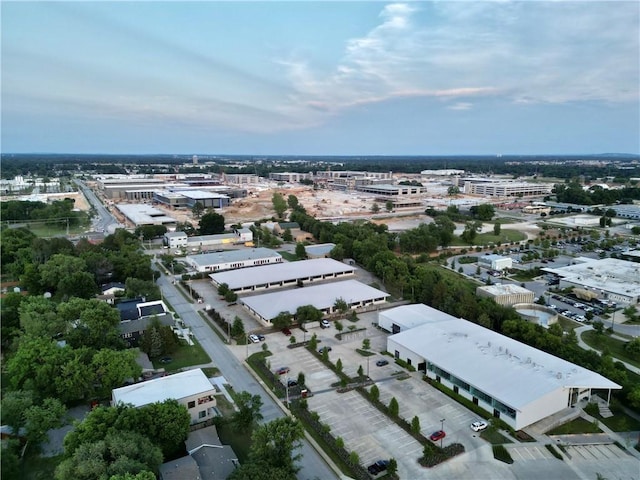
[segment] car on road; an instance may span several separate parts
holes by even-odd
[[[251,342],[255,343],[259,343],[260,341],[259,337],[257,335],[253,334],[252,333],[249,337],[251,341]]]
[[[276,374],[278,375],[282,375],[287,373],[290,371],[289,367],[288,367],[284,366],[286,367],[281,367],[276,370]]]
[[[330,322],[328,320],[324,319],[323,319],[320,324],[321,328],[329,328],[330,326]]]
[[[480,420],[473,422],[470,426],[471,428],[474,432],[478,432],[483,430],[487,428],[488,426],[487,422]]]
[[[389,462],[388,460],[379,460],[374,463],[368,466],[367,470],[371,475],[375,476],[381,473],[387,469]]]
[[[376,361],[376,366],[384,366],[389,364],[389,362],[387,360],[383,359]]]
[[[292,333],[290,329],[286,327],[281,330],[284,335],[288,336],[292,335]]]
[[[437,441],[441,440],[445,438],[446,434],[443,430],[439,430],[434,432],[429,437],[431,441]]]

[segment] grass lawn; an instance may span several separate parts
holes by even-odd
[[[490,222],[495,223],[504,224],[515,223],[522,223],[526,220],[520,219],[522,218],[508,217],[502,217],[494,219]]]
[[[558,316],[558,320],[557,321],[563,329],[565,331],[573,330],[577,328],[577,327],[581,325],[579,323],[562,316]]]
[[[493,428],[488,428],[480,433],[480,437],[487,441],[493,445],[509,443],[513,443],[512,441],[500,433],[500,432]]]
[[[551,435],[574,434],[593,433],[600,433],[603,431],[591,422],[588,421],[582,418],[578,418],[553,429],[546,434]]]
[[[515,241],[521,241],[526,239],[526,235],[518,230],[506,229],[501,229],[500,235],[496,236],[491,232],[477,234],[473,242],[474,245],[487,245],[492,243],[496,245],[499,241],[503,245]],[[454,237],[451,246],[467,246],[468,244],[458,237]]]
[[[616,339],[604,334],[598,335],[594,330],[588,330],[590,331],[583,332],[581,336],[582,340],[588,345],[601,351],[605,348],[608,348],[614,358],[621,360],[640,368],[640,362],[628,356],[627,352],[624,349],[625,342]]]
[[[597,414],[597,418],[610,429],[615,432],[640,431],[640,420],[630,416],[623,412],[617,412],[613,417],[605,418],[601,418]]]
[[[279,251],[278,253],[286,260],[291,262],[300,260],[299,259],[296,255],[286,251]]]
[[[196,339],[194,339],[194,345],[190,346],[185,343],[181,342],[178,348],[172,354],[166,355],[172,358],[171,362],[165,364],[161,363],[159,358],[154,360],[153,361],[154,368],[164,368],[168,372],[174,372],[180,369],[191,366],[209,363],[212,362],[210,358],[200,345]]]
[[[216,428],[217,429],[221,442],[231,446],[238,457],[239,462],[242,464],[247,460],[251,445],[251,437],[252,431],[242,432],[238,431],[230,424],[226,423]]]

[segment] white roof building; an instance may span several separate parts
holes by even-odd
[[[486,297],[491,298],[500,305],[509,306],[524,303],[532,303],[536,294],[532,291],[515,284],[493,284],[495,285],[481,286],[476,288],[476,295],[479,297]]]
[[[300,281],[304,284],[320,281],[345,277],[355,273],[355,268],[333,259],[320,258],[316,259],[281,263],[257,267],[251,270],[251,275],[247,275],[245,271],[239,270],[227,271],[209,275],[215,287],[226,283],[229,289],[238,293],[273,288],[296,286]]]
[[[258,247],[249,249],[231,250],[204,254],[190,255],[185,258],[186,262],[199,272],[213,272],[265,265],[269,264],[282,262],[282,256],[275,251],[265,248]]]
[[[115,206],[136,226],[145,225],[159,225],[174,224],[177,222],[174,218],[167,215],[161,210],[145,204],[119,204]]]
[[[314,286],[246,297],[238,301],[267,326],[271,326],[271,320],[280,313],[286,311],[295,315],[297,308],[306,305],[311,305],[327,314],[333,313],[335,301],[342,298],[352,309],[385,303],[389,295],[385,292],[369,286],[355,280],[347,280]]]
[[[424,305],[412,305],[412,310],[401,307],[385,311],[385,316],[397,324],[405,323],[408,311],[419,318],[421,312],[424,320],[422,324],[387,338],[387,350],[424,373],[433,380],[439,382],[498,417],[517,430],[525,427],[591,396],[593,389],[618,390],[621,386],[596,373],[463,319],[459,319]]]
[[[599,259],[594,259],[586,257],[579,257],[573,260],[577,264],[558,268],[546,267],[541,270],[557,275],[560,279],[559,288],[576,287],[587,289],[597,293],[599,298],[627,304],[637,304],[640,300],[640,263],[611,258]]]
[[[174,399],[187,408],[191,416],[192,423],[202,422],[212,417],[215,413],[214,408],[216,404],[214,396],[216,391],[207,377],[201,369],[195,369],[115,389],[112,392],[112,405],[129,404],[138,407],[160,402],[170,399]]]

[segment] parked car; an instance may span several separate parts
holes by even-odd
[[[318,353],[322,354],[325,350],[328,352],[330,352],[332,349],[332,347],[328,346],[323,346],[325,347],[321,347],[318,351]]]
[[[259,341],[263,341],[265,340],[265,336],[261,334],[258,334],[257,336],[259,340]]]
[[[289,387],[294,387],[298,386],[298,382],[295,380],[288,380],[287,385]]]
[[[285,336],[290,336],[292,334],[290,329],[286,327],[281,330],[283,334],[287,335]]]
[[[445,438],[446,434],[443,430],[439,430],[432,433],[429,438],[433,441],[438,441],[444,438]]]
[[[487,428],[488,426],[487,422],[480,420],[473,422],[470,427],[474,432],[478,432],[483,430]]]
[[[379,460],[374,463],[368,466],[367,469],[370,474],[375,476],[386,470],[388,466],[389,462],[388,460]]]
[[[287,373],[290,371],[289,367],[288,367],[284,366],[286,367],[281,367],[276,370],[276,374],[278,375],[282,375]]]
[[[389,362],[387,360],[383,359],[376,361],[376,365],[379,366],[384,366],[389,364]]]
[[[160,363],[164,364],[168,364],[168,363],[172,362],[172,358],[168,356],[164,357],[163,356],[160,360]]]
[[[330,326],[330,322],[328,320],[324,319],[323,319],[320,324],[321,328],[329,328]]]
[[[249,337],[251,341],[251,342],[255,343],[259,343],[260,341],[259,337],[257,335],[253,334],[252,333]]]

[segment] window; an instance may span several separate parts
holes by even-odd
[[[195,407],[195,401],[189,401],[188,404],[188,408],[190,409]]]
[[[200,419],[205,418],[206,416],[206,410],[203,410],[199,412],[198,417]]]

